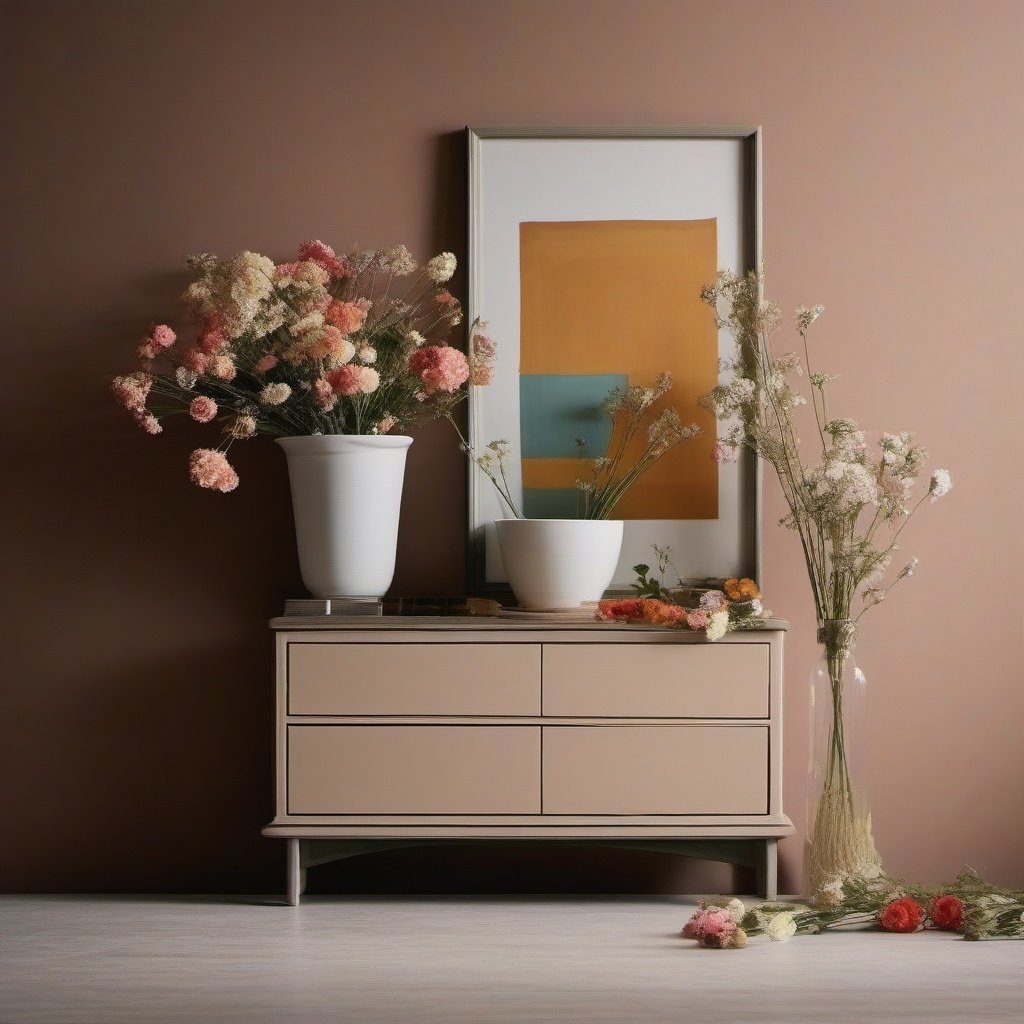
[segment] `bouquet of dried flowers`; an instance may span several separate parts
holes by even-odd
[[[736,897],[703,901],[679,934],[711,948],[744,948],[751,937],[766,935],[771,941],[783,941],[797,934],[815,934],[839,928],[872,926],[885,931],[907,934],[929,929],[961,933],[966,940],[1024,939],[1024,891],[1007,889],[985,883],[972,869],[965,869],[952,884],[936,887],[913,885],[883,874],[871,879],[854,876],[834,880],[821,892],[818,906],[782,903],[764,903],[748,909]]]
[[[716,311],[716,324],[734,334],[738,352],[721,367],[731,378],[700,399],[703,406],[731,425],[715,447],[714,458],[731,462],[741,446],[747,446],[776,470],[789,511],[780,523],[799,535],[814,598],[820,642],[824,646],[833,702],[824,785],[810,827],[808,882],[811,895],[851,872],[877,873],[880,863],[871,831],[870,818],[854,798],[843,726],[842,683],[844,667],[854,647],[858,622],[867,610],[880,604],[895,584],[913,575],[918,560],[912,559],[885,581],[898,539],[911,516],[926,502],[935,502],[952,487],[949,471],[936,469],[920,492],[916,486],[928,453],[907,433],[883,433],[873,446],[854,420],[830,413],[827,388],[834,375],[810,369],[807,334],[823,307],[802,307],[794,314],[803,352],[776,353],[770,341],[781,323],[779,307],[763,298],[761,274],[722,272],[702,290],[702,300]],[[806,365],[819,458],[809,464],[800,445],[795,411],[809,403],[796,384]]]
[[[656,415],[652,409],[672,388],[672,374],[666,371],[658,375],[653,386],[636,385],[613,388],[601,403],[601,410],[613,423],[612,437],[607,453],[594,458],[587,457],[588,442],[582,436],[576,439],[580,475],[576,482],[577,498],[576,519],[610,520],[617,505],[633,485],[656,463],[673,449],[701,432],[696,423],[685,425],[675,408],[665,407]],[[475,450],[462,435],[453,418],[448,418],[459,435],[462,447],[471,460],[489,479],[514,518],[525,518],[511,492],[507,471],[511,448],[507,440],[491,441],[480,451]],[[480,342],[474,333],[470,350],[475,352]],[[481,335],[487,348],[493,353],[493,343]]]
[[[651,566],[640,564],[633,567],[638,579],[632,586],[635,596],[631,598],[601,600],[595,617],[602,621],[617,621],[658,625],[693,631],[703,631],[707,639],[713,641],[734,630],[762,628],[772,614],[761,602],[761,593],[756,583],[748,578],[729,578],[724,581],[721,589],[708,589],[703,592],[695,608],[687,608],[676,599],[676,595],[664,585],[664,574],[671,566],[670,549],[651,545],[657,557],[657,576],[651,576]]]
[[[480,344],[468,357],[444,339],[463,318],[459,302],[445,287],[457,267],[454,255],[443,252],[420,267],[405,246],[338,253],[320,240],[300,245],[297,261],[276,264],[263,255],[246,251],[227,260],[203,253],[186,260],[197,276],[182,296],[191,324],[191,341],[181,343],[169,325],[154,326],[137,348],[138,368],[113,382],[114,395],[147,433],[161,433],[163,420],[176,414],[219,426],[222,439],[216,447],[195,450],[190,457],[190,476],[197,485],[225,492],[235,489],[239,480],[226,455],[232,443],[262,433],[277,437],[320,434],[386,434],[445,416],[465,397],[467,385],[488,383],[494,343]]]

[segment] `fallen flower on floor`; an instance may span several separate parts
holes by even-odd
[[[774,941],[784,941],[796,934],[816,934],[829,929],[854,926],[873,926],[889,932],[909,934],[924,929],[958,931],[968,940],[1024,937],[1024,891],[1005,889],[985,883],[972,869],[965,869],[950,886],[938,888],[911,885],[883,874],[873,879],[849,877],[836,886],[835,898],[815,904],[764,903],[747,910],[739,899],[723,898],[702,902],[680,931],[681,937],[695,939],[708,948],[744,948],[749,938],[763,935]]]

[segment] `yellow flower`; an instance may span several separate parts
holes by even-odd
[[[757,585],[752,579],[746,578],[739,579],[735,578],[725,580],[723,587],[727,597],[732,601],[747,601],[754,600],[760,597],[760,591]]]

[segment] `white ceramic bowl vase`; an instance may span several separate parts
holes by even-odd
[[[502,519],[495,523],[505,573],[521,608],[533,611],[550,611],[576,609],[582,605],[600,600],[613,578],[622,546],[623,524],[621,520],[515,519]]]

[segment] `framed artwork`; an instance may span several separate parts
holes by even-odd
[[[624,544],[612,589],[626,588],[633,580],[632,565],[652,562],[651,544],[671,548],[671,560],[683,577],[759,575],[760,469],[753,455],[745,452],[736,463],[716,463],[710,456],[716,437],[716,420],[695,401],[718,383],[719,359],[732,353],[733,339],[716,328],[713,312],[700,301],[700,290],[722,268],[743,272],[761,261],[760,133],[758,128],[574,128],[469,127],[469,316],[484,318],[499,347],[492,384],[470,395],[469,440],[477,451],[496,439],[508,442],[510,491],[529,518],[573,518],[580,470],[578,439],[586,439],[586,457],[601,457],[611,439],[611,425],[599,407],[613,386],[652,384],[659,372],[670,370],[675,384],[663,401],[703,428],[700,436],[676,448],[651,469],[618,505],[613,517],[625,520]],[[509,514],[487,477],[469,464],[470,593],[497,593],[507,587],[493,523]]]

